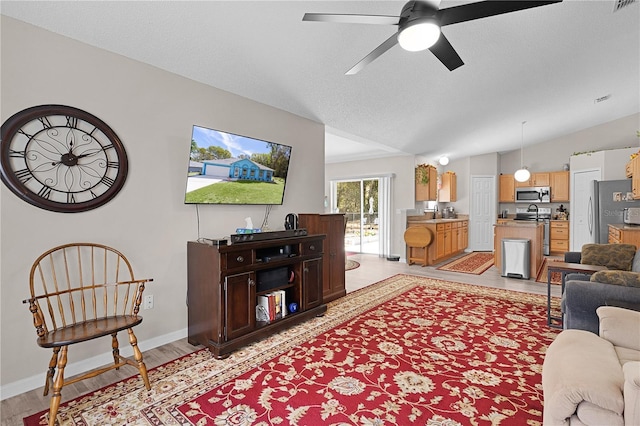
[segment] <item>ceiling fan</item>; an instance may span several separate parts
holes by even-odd
[[[465,64],[440,29],[444,26],[522,10],[561,2],[563,0],[533,1],[526,1],[518,0],[514,1],[500,0],[476,2],[439,10],[431,1],[423,0],[408,1],[403,7],[400,16],[372,15],[307,13],[302,21],[315,21],[337,23],[347,23],[389,25],[398,25],[398,31],[376,48],[348,71],[347,75],[355,74],[361,70],[367,65],[398,43],[407,51],[418,51],[428,49],[451,71]]]

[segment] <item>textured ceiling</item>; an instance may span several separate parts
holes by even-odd
[[[396,46],[354,76],[343,75],[347,70],[397,30],[391,26],[301,22],[304,12],[398,15],[405,1],[142,1],[0,2],[0,13],[189,78],[321,122],[328,127],[326,162],[368,158],[401,153],[421,155],[435,159],[444,154],[454,158],[519,149],[521,142],[521,121],[526,121],[524,142],[526,146],[640,112],[640,4],[636,2],[614,13],[614,1],[566,1],[556,4],[443,27],[443,32],[466,64],[450,73],[429,51],[410,53]],[[440,9],[469,3],[443,0]],[[595,98],[611,95],[609,100],[595,104]]]

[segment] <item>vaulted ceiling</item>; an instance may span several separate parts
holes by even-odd
[[[640,3],[634,2],[614,12],[615,1],[574,0],[443,27],[443,32],[466,64],[451,72],[429,52],[406,52],[396,45],[354,76],[344,73],[397,30],[396,26],[302,22],[305,12],[399,15],[405,1],[26,1],[2,1],[0,13],[233,93],[324,123],[327,127],[326,161],[330,162],[410,153],[435,158],[445,154],[453,158],[520,149],[522,121],[526,121],[524,145],[534,144],[640,112]],[[441,9],[471,2],[442,0]]]

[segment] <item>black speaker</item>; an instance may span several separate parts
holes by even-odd
[[[284,225],[286,230],[294,230],[298,228],[298,217],[295,213],[290,213],[286,215]]]

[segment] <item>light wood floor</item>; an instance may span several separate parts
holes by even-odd
[[[354,254],[348,258],[360,262],[360,267],[346,272],[346,285],[348,293],[396,274],[403,273],[431,277],[451,281],[546,295],[547,286],[534,280],[524,280],[501,277],[497,268],[493,266],[481,275],[475,275],[442,271],[434,269],[439,265],[424,267],[386,260],[375,255]],[[0,401],[0,425],[5,426],[22,425],[23,417],[48,408],[51,393],[46,397],[42,397],[42,387],[34,390]],[[132,376],[137,372],[134,368],[124,367],[118,371],[114,370],[105,374],[62,388],[62,398],[63,402],[81,395],[98,389],[117,381]],[[199,349],[187,343],[186,338],[154,349],[144,351],[144,358],[148,369],[152,368]],[[560,296],[560,286],[552,286],[552,295]],[[46,366],[43,365],[43,384]],[[34,342],[34,350],[44,350],[37,347]]]

